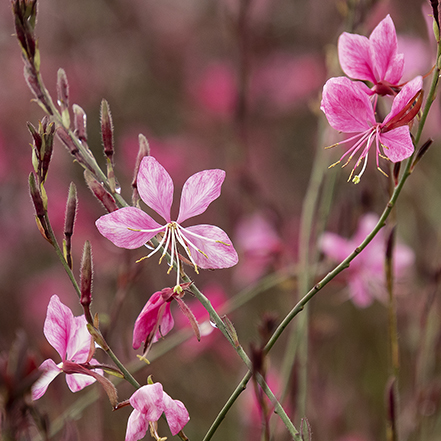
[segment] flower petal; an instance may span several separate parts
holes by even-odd
[[[67,306],[62,303],[57,295],[53,295],[48,305],[46,318],[44,324],[44,334],[48,341],[57,351],[63,360],[65,360],[68,343],[73,336],[76,329],[76,323],[72,311]]]
[[[134,249],[140,247],[157,234],[157,232],[141,232],[132,230],[148,230],[160,228],[161,226],[147,214],[141,210],[135,207],[126,207],[100,217],[96,222],[96,225],[101,234],[114,243],[116,246],[129,249]]]
[[[371,56],[371,42],[364,36],[343,32],[339,38],[338,43],[338,54],[341,67],[344,73],[351,78],[359,80],[366,80],[376,84],[376,79],[373,70]]]
[[[190,418],[187,410],[182,402],[178,400],[173,400],[167,393],[163,392],[164,410],[169,427],[172,434],[174,436],[182,430],[185,425],[186,425]]]
[[[47,359],[40,365],[39,369],[42,373],[38,380],[33,384],[32,389],[32,399],[36,400],[42,397],[46,391],[49,385],[53,380],[57,376],[62,372],[61,368],[57,366],[53,360]]]
[[[237,264],[238,260],[238,256],[228,236],[223,230],[216,226],[208,225],[197,225],[180,229],[181,233],[187,240],[195,245],[201,252],[197,252],[195,249],[190,247],[191,256],[200,268],[211,269],[229,268]],[[195,237],[194,234],[195,234],[201,237]]]
[[[320,242],[320,247],[322,252],[328,257],[333,260],[338,261],[342,261],[351,254],[354,249],[353,243],[336,234],[327,232],[322,235]]]
[[[74,322],[72,328],[74,331],[71,336],[66,349],[66,359],[73,362],[82,363],[86,362],[89,354],[91,341],[92,338],[90,334],[87,329],[87,322],[84,315],[80,315],[82,316],[74,317]]]
[[[188,178],[183,187],[181,195],[180,208],[177,223],[180,223],[191,217],[201,214],[206,210],[209,204],[220,196],[222,184],[225,178],[225,171],[217,169],[205,170],[197,173]]]
[[[150,298],[142,310],[135,322],[133,336],[133,340],[132,344],[134,349],[138,349],[141,345],[157,326],[159,320],[161,320],[160,327],[161,325],[161,335],[166,335],[173,327],[174,323],[170,311],[170,303],[165,303],[161,292],[155,292]]]
[[[336,77],[328,80],[324,86],[321,105],[321,109],[325,114],[330,125],[336,130],[347,133],[363,132],[369,129],[375,124],[375,117],[371,102],[368,95],[361,88],[346,77]]]
[[[409,127],[405,125],[389,131],[385,133],[380,133],[379,137],[381,143],[385,148],[383,149],[386,156],[393,162],[398,162],[403,160],[411,156],[414,150],[414,148],[410,134]]]
[[[170,222],[170,211],[173,200],[173,191],[174,189],[173,182],[170,176],[163,166],[152,156],[147,156],[142,159],[137,177],[138,183],[138,191],[141,198],[147,205],[159,214],[168,222]]]
[[[371,45],[371,52],[372,60],[376,75],[377,81],[385,81],[393,85],[398,83],[402,77],[404,66],[404,56],[401,54],[397,54],[397,37],[394,24],[389,14],[377,26],[372,32],[369,38]]]
[[[147,431],[148,427],[148,420],[144,417],[146,416],[137,410],[135,408],[130,415],[127,423],[127,427],[126,432],[125,441],[137,441],[143,439]]]
[[[157,341],[162,337],[169,333],[174,326],[174,320],[170,310],[171,306],[171,302],[167,302],[169,303],[166,303],[164,312],[161,319],[161,323],[160,324],[157,332],[153,340],[153,343]]]
[[[412,80],[408,82],[396,96],[393,101],[390,113],[386,116],[381,126],[383,126],[389,121],[402,111],[422,88],[423,83],[421,76],[417,76]]]
[[[135,392],[130,398],[130,405],[143,414],[148,421],[157,421],[161,416],[164,410],[163,393],[163,388],[160,382],[143,386]]]
[[[72,392],[77,392],[90,385],[96,381],[92,376],[81,374],[66,374],[66,382],[69,388]]]

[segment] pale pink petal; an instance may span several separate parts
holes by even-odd
[[[321,109],[325,114],[330,125],[337,130],[346,133],[364,132],[375,124],[375,118],[371,102],[368,95],[359,87],[345,77],[336,77],[328,80],[324,86],[321,105]]]
[[[356,246],[360,245],[362,241],[366,238],[366,236],[372,232],[378,222],[379,218],[378,214],[372,213],[367,213],[362,216],[359,221],[357,229],[352,242],[354,242]],[[381,240],[383,240],[382,231],[381,229],[380,232],[375,236],[374,240],[381,237]]]
[[[379,135],[381,144],[384,146],[383,150],[385,155],[393,162],[397,162],[402,161],[412,155],[414,148],[410,134],[409,127],[405,125],[389,131]]]
[[[222,184],[225,178],[225,171],[217,169],[205,170],[197,173],[188,178],[183,187],[181,196],[180,209],[177,222],[180,223],[192,217],[203,213],[207,208],[209,204],[220,196]]]
[[[405,245],[401,244],[396,244],[393,260],[394,268],[394,272],[397,277],[405,275],[404,273],[406,269],[413,265],[415,260],[415,255],[412,249]]]
[[[376,80],[372,66],[370,42],[366,37],[360,35],[343,32],[339,38],[338,43],[338,53],[340,64],[344,73],[354,79],[363,80],[367,80],[375,84]]]
[[[147,156],[142,159],[137,177],[138,187],[138,191],[141,198],[147,205],[159,214],[168,222],[170,222],[170,211],[173,200],[173,191],[174,189],[173,182],[170,176],[163,166],[152,156]]]
[[[135,409],[134,409],[130,415],[127,423],[127,427],[126,432],[125,441],[137,441],[142,439],[146,434],[148,427],[148,420],[146,419],[144,414]]]
[[[164,301],[161,292],[155,292],[150,298],[135,321],[133,336],[133,348],[138,349],[143,341],[145,341],[147,336],[153,331],[161,314],[161,308],[165,308]]]
[[[84,315],[73,318],[75,323],[73,329],[75,329],[68,343],[66,351],[66,359],[78,363],[82,363],[86,362],[89,354],[91,341],[92,338],[90,334],[87,329],[87,322]]]
[[[157,421],[161,416],[164,410],[163,393],[163,386],[159,383],[144,385],[141,388],[134,392],[130,399],[130,405],[143,414],[148,421]]]
[[[394,24],[389,14],[386,16],[372,32],[369,39],[371,43],[371,50],[372,60],[376,75],[377,80],[380,81],[384,80],[392,84],[397,84],[400,80],[402,76],[404,67],[404,58],[401,54],[397,55],[397,38]]]
[[[182,402],[178,400],[174,400],[167,394],[163,391],[164,410],[169,427],[171,432],[173,436],[180,432],[190,419],[189,415],[187,410]]]
[[[238,260],[238,256],[233,246],[231,241],[225,232],[217,226],[207,225],[197,225],[184,228],[180,231],[187,240],[195,245],[202,253],[195,250],[194,248],[190,247],[191,256],[199,268],[212,269],[228,268],[237,264]],[[202,236],[202,238],[193,236],[195,234]]]
[[[135,207],[125,207],[103,216],[96,221],[96,225],[100,233],[119,247],[130,249],[134,249],[140,247],[157,234],[157,232],[141,232],[132,230],[148,230],[160,228],[161,226],[147,214],[141,210]]]
[[[66,382],[69,388],[72,392],[77,392],[88,386],[96,381],[92,376],[81,374],[66,374]]]
[[[57,295],[53,295],[50,300],[47,310],[47,315],[44,324],[44,334],[48,341],[57,351],[63,360],[65,360],[68,343],[73,336],[76,326],[74,317],[71,310],[61,302]]]
[[[406,107],[409,103],[422,88],[422,77],[417,75],[413,80],[408,82],[397,95],[394,99],[392,105],[390,113],[386,116],[382,124],[382,126],[384,125],[393,118]]]
[[[319,242],[320,249],[326,256],[333,260],[337,261],[341,261],[350,255],[355,248],[351,242],[346,239],[341,237],[336,234],[325,232],[322,236]]]
[[[355,305],[360,308],[365,308],[369,306],[373,303],[373,296],[369,292],[368,287],[366,283],[363,279],[356,275],[349,280],[349,291],[351,295],[351,299]]]
[[[46,391],[49,385],[53,380],[57,376],[62,372],[61,368],[57,366],[53,360],[47,359],[40,365],[39,369],[42,373],[38,380],[33,384],[32,389],[32,399],[36,400],[42,397]]]

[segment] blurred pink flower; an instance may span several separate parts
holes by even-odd
[[[384,233],[381,229],[370,244],[351,262],[350,267],[342,274],[346,274],[348,286],[351,298],[355,305],[361,308],[369,306],[375,298],[382,300],[385,295],[385,257],[386,247]],[[336,234],[327,232],[323,234],[320,243],[321,250],[327,257],[336,262],[340,262],[351,254],[374,228],[379,219],[376,214],[371,213],[365,215],[360,219],[358,228],[352,239],[346,239]],[[394,252],[394,275],[398,278],[404,275],[404,271],[414,263],[414,253],[410,248],[397,242]]]
[[[217,226],[203,224],[189,227],[182,227],[181,223],[190,218],[204,212],[212,201],[219,197],[225,176],[225,171],[219,169],[207,170],[192,175],[184,184],[181,196],[180,210],[176,221],[171,221],[170,212],[173,199],[173,181],[165,169],[159,164],[154,157],[144,157],[140,165],[138,176],[138,189],[140,197],[147,205],[158,213],[166,221],[166,225],[161,225],[140,209],[135,207],[125,207],[103,216],[96,221],[96,225],[101,234],[110,240],[117,246],[124,248],[132,249],[140,247],[158,234],[162,235],[159,245],[146,257],[151,256],[164,246],[160,262],[168,248],[172,256],[169,265],[171,269],[176,262],[177,268],[177,281],[175,285],[179,285],[180,265],[180,256],[178,250],[178,243],[183,247],[191,264],[198,273],[198,267],[208,269],[228,268],[235,265],[238,260],[238,256],[227,234]]]
[[[403,75],[404,63],[404,55],[397,53],[397,37],[394,24],[390,16],[388,14],[377,26],[372,32],[369,38],[356,34],[352,34],[344,32],[340,35],[338,43],[338,52],[340,64],[345,74],[353,79],[370,81],[374,85],[371,92],[381,95],[395,95],[398,84]]]
[[[156,427],[152,423],[158,421],[164,411],[171,432],[173,436],[180,432],[190,419],[188,412],[182,402],[178,400],[174,400],[167,394],[163,390],[163,386],[159,383],[144,385],[132,395],[129,401],[134,409],[131,414],[128,421],[127,426],[125,441],[137,441],[145,437],[149,424],[157,436]],[[157,439],[160,439],[158,435]]]
[[[323,95],[320,109],[325,113],[329,123],[334,129],[346,133],[355,133],[355,135],[334,145],[356,141],[339,160],[336,164],[340,163],[344,158],[349,156],[343,167],[348,164],[356,153],[363,147],[362,151],[350,175],[348,181],[364,158],[365,160],[361,172],[353,178],[353,183],[358,183],[366,168],[369,150],[375,139],[376,151],[376,164],[380,172],[379,161],[380,156],[395,162],[402,161],[413,153],[414,149],[410,133],[409,125],[417,113],[421,104],[417,97],[422,88],[422,77],[419,76],[407,83],[395,97],[393,101],[391,110],[382,123],[376,123],[374,108],[366,92],[367,87],[360,83],[355,83],[345,77],[330,78],[323,88]],[[381,144],[383,153],[380,149]]]
[[[241,219],[237,226],[235,235],[236,239],[236,244],[241,255],[241,263],[236,273],[236,278],[241,285],[245,285],[255,282],[266,270],[280,252],[282,247],[282,242],[274,227],[266,217],[260,213],[255,214]]]
[[[47,359],[40,365],[39,369],[43,372],[32,388],[32,398],[36,400],[43,396],[46,391],[48,386],[53,380],[57,376],[64,371],[66,372],[66,381],[71,391],[76,392],[93,383],[98,372],[102,374],[102,370],[98,370],[94,373],[87,370],[84,366],[85,363],[98,364],[96,360],[92,359],[94,347],[92,343],[92,338],[87,329],[86,325],[87,323],[84,315],[74,317],[72,311],[60,301],[57,295],[53,295],[50,300],[47,310],[47,314],[44,326],[44,334],[48,341],[56,350],[62,358],[62,362],[57,365],[52,359]]]

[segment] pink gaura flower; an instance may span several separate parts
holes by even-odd
[[[351,263],[349,268],[343,273],[346,277],[351,298],[354,304],[361,308],[369,306],[375,299],[383,300],[386,294],[385,285],[385,263],[386,243],[383,230],[380,231],[371,242]],[[342,261],[353,252],[373,229],[377,223],[379,218],[376,214],[370,213],[365,215],[360,219],[358,228],[354,236],[349,240],[336,234],[327,232],[323,234],[320,243],[321,250],[327,257],[336,262]],[[398,242],[395,247],[393,260],[395,277],[402,277],[404,273],[414,262],[414,253],[410,248]]]
[[[355,141],[352,145],[334,166],[347,157],[344,167],[348,164],[356,153],[361,149],[361,153],[349,177],[348,182],[352,177],[354,172],[364,159],[364,164],[360,173],[353,178],[353,183],[358,183],[366,167],[370,147],[375,141],[376,151],[376,167],[381,171],[379,164],[379,158],[388,159],[395,163],[403,160],[412,155],[414,148],[410,134],[409,125],[418,112],[422,102],[422,77],[419,76],[406,84],[394,98],[390,112],[381,123],[376,122],[374,108],[370,99],[366,92],[367,87],[360,83],[355,83],[345,77],[330,78],[324,86],[322,98],[321,109],[325,114],[329,123],[334,129],[346,133],[355,133],[351,137],[332,146]]]
[[[87,323],[84,315],[75,317],[70,309],[62,303],[57,295],[53,295],[50,300],[47,310],[47,314],[44,326],[44,334],[48,341],[56,350],[62,358],[62,362],[57,365],[52,359],[47,359],[40,365],[39,369],[43,372],[32,388],[32,398],[35,400],[39,399],[46,391],[48,386],[53,380],[57,376],[62,372],[66,372],[66,381],[71,391],[76,392],[93,383],[98,372],[102,374],[102,370],[98,369],[96,372],[88,371],[87,364],[99,364],[96,360],[92,359],[94,348],[91,335],[89,333],[86,326]]]
[[[138,441],[144,437],[150,424],[150,426],[156,436],[156,439],[160,439],[156,431],[156,423],[164,411],[171,432],[173,436],[180,432],[190,419],[188,412],[182,402],[177,400],[173,400],[170,396],[163,391],[163,386],[159,383],[155,383],[146,385],[137,390],[131,397],[129,401],[134,409],[131,414],[128,421],[127,426],[125,441]]]
[[[388,14],[377,26],[372,32],[368,40],[365,36],[343,32],[340,36],[338,43],[338,52],[340,64],[345,74],[354,79],[368,81],[374,85],[372,89],[369,93],[376,93],[380,95],[394,95],[399,88],[398,84],[403,75],[404,65],[404,55],[397,53],[397,37],[394,24],[390,16]]]
[[[227,268],[235,265],[238,261],[238,257],[230,239],[224,231],[216,226],[203,224],[188,227],[184,227],[180,224],[190,218],[204,212],[210,203],[219,197],[225,176],[225,171],[217,169],[201,171],[188,178],[183,187],[181,197],[180,210],[176,221],[171,220],[170,213],[173,196],[173,183],[170,176],[154,157],[149,156],[142,159],[137,178],[139,196],[144,202],[167,222],[162,226],[138,207],[125,207],[103,216],[96,221],[96,225],[101,234],[113,242],[116,246],[131,249],[140,247],[158,234],[161,236],[159,244],[147,257],[151,256],[164,247],[160,262],[168,249],[171,255],[170,270],[175,263],[177,267],[177,285],[179,284],[180,264],[180,256],[178,250],[178,243],[184,249],[189,261],[198,273],[198,268],[210,269]]]

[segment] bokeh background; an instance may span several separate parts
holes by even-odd
[[[216,306],[257,285],[255,296],[229,313],[244,348],[260,344],[259,324],[269,316],[278,323],[294,305],[298,294],[296,273],[299,251],[299,227],[303,204],[314,163],[320,177],[319,208],[313,217],[311,242],[311,282],[318,280],[333,266],[318,250],[319,234],[326,230],[351,238],[363,213],[381,213],[387,201],[389,181],[371,165],[358,186],[345,182],[350,171],[326,167],[338,159],[342,150],[323,150],[338,139],[319,110],[321,88],[328,77],[340,75],[335,42],[343,30],[367,34],[390,12],[395,23],[406,62],[405,80],[429,72],[435,60],[435,43],[428,29],[429,1],[218,0],[212,3],[199,0],[40,0],[37,25],[43,78],[54,98],[57,69],[63,67],[70,83],[70,101],[81,106],[87,114],[89,145],[104,166],[99,129],[99,110],[102,97],[110,103],[115,129],[116,173],[124,196],[129,201],[139,133],[148,137],[152,154],[165,166],[175,181],[176,214],[181,186],[193,172],[216,167],[228,172],[221,196],[197,221],[216,224],[229,233],[241,258],[236,268],[190,274]],[[78,315],[82,313],[74,291],[55,254],[38,232],[26,182],[32,169],[28,121],[36,125],[43,115],[26,85],[9,2],[0,3],[0,347],[4,357],[21,329],[37,362],[58,356],[41,333],[49,298],[55,293]],[[360,309],[351,301],[346,276],[340,275],[310,303],[307,415],[297,414],[298,365],[294,363],[284,403],[297,428],[305,415],[309,421],[314,439],[322,441],[374,441],[386,439],[386,385],[389,378],[387,312],[381,291],[370,306]],[[440,120],[439,101],[435,101],[422,141],[433,136],[434,143],[408,181],[395,211],[399,240],[412,249],[416,259],[396,288],[401,355],[400,392],[400,421],[403,440],[439,440],[441,436],[441,341],[439,296],[441,189]],[[46,186],[52,223],[57,236],[62,239],[65,203],[70,182],[76,183],[79,196],[78,215],[73,238],[74,271],[77,275],[84,240],[92,242],[95,269],[93,307],[115,352],[126,363],[136,362],[136,352],[130,347],[133,322],[152,293],[174,283],[174,274],[166,275],[165,264],[158,268],[156,259],[135,264],[144,252],[118,249],[98,233],[93,222],[105,212],[86,186],[79,166],[57,140]],[[176,329],[152,350],[153,363],[135,373],[142,384],[150,373],[173,398],[183,400],[192,418],[185,431],[190,439],[199,441],[245,372],[243,364],[215,329],[198,344],[194,338],[176,348],[168,347],[188,325],[175,307]],[[61,414],[64,427],[54,431],[53,439],[123,440],[129,408],[113,413],[104,394],[81,412],[64,415],[89,392],[71,393],[60,375],[36,406],[53,423]],[[262,426],[251,384],[232,409],[214,437],[218,440],[260,440]],[[286,336],[275,346],[268,361],[268,379],[276,391],[282,382],[280,368],[288,350]],[[290,439],[275,420],[272,425],[273,440]],[[134,390],[125,385],[119,388],[120,399],[127,399]],[[189,304],[198,309],[194,299],[185,297]],[[262,281],[273,282],[263,289]]]

